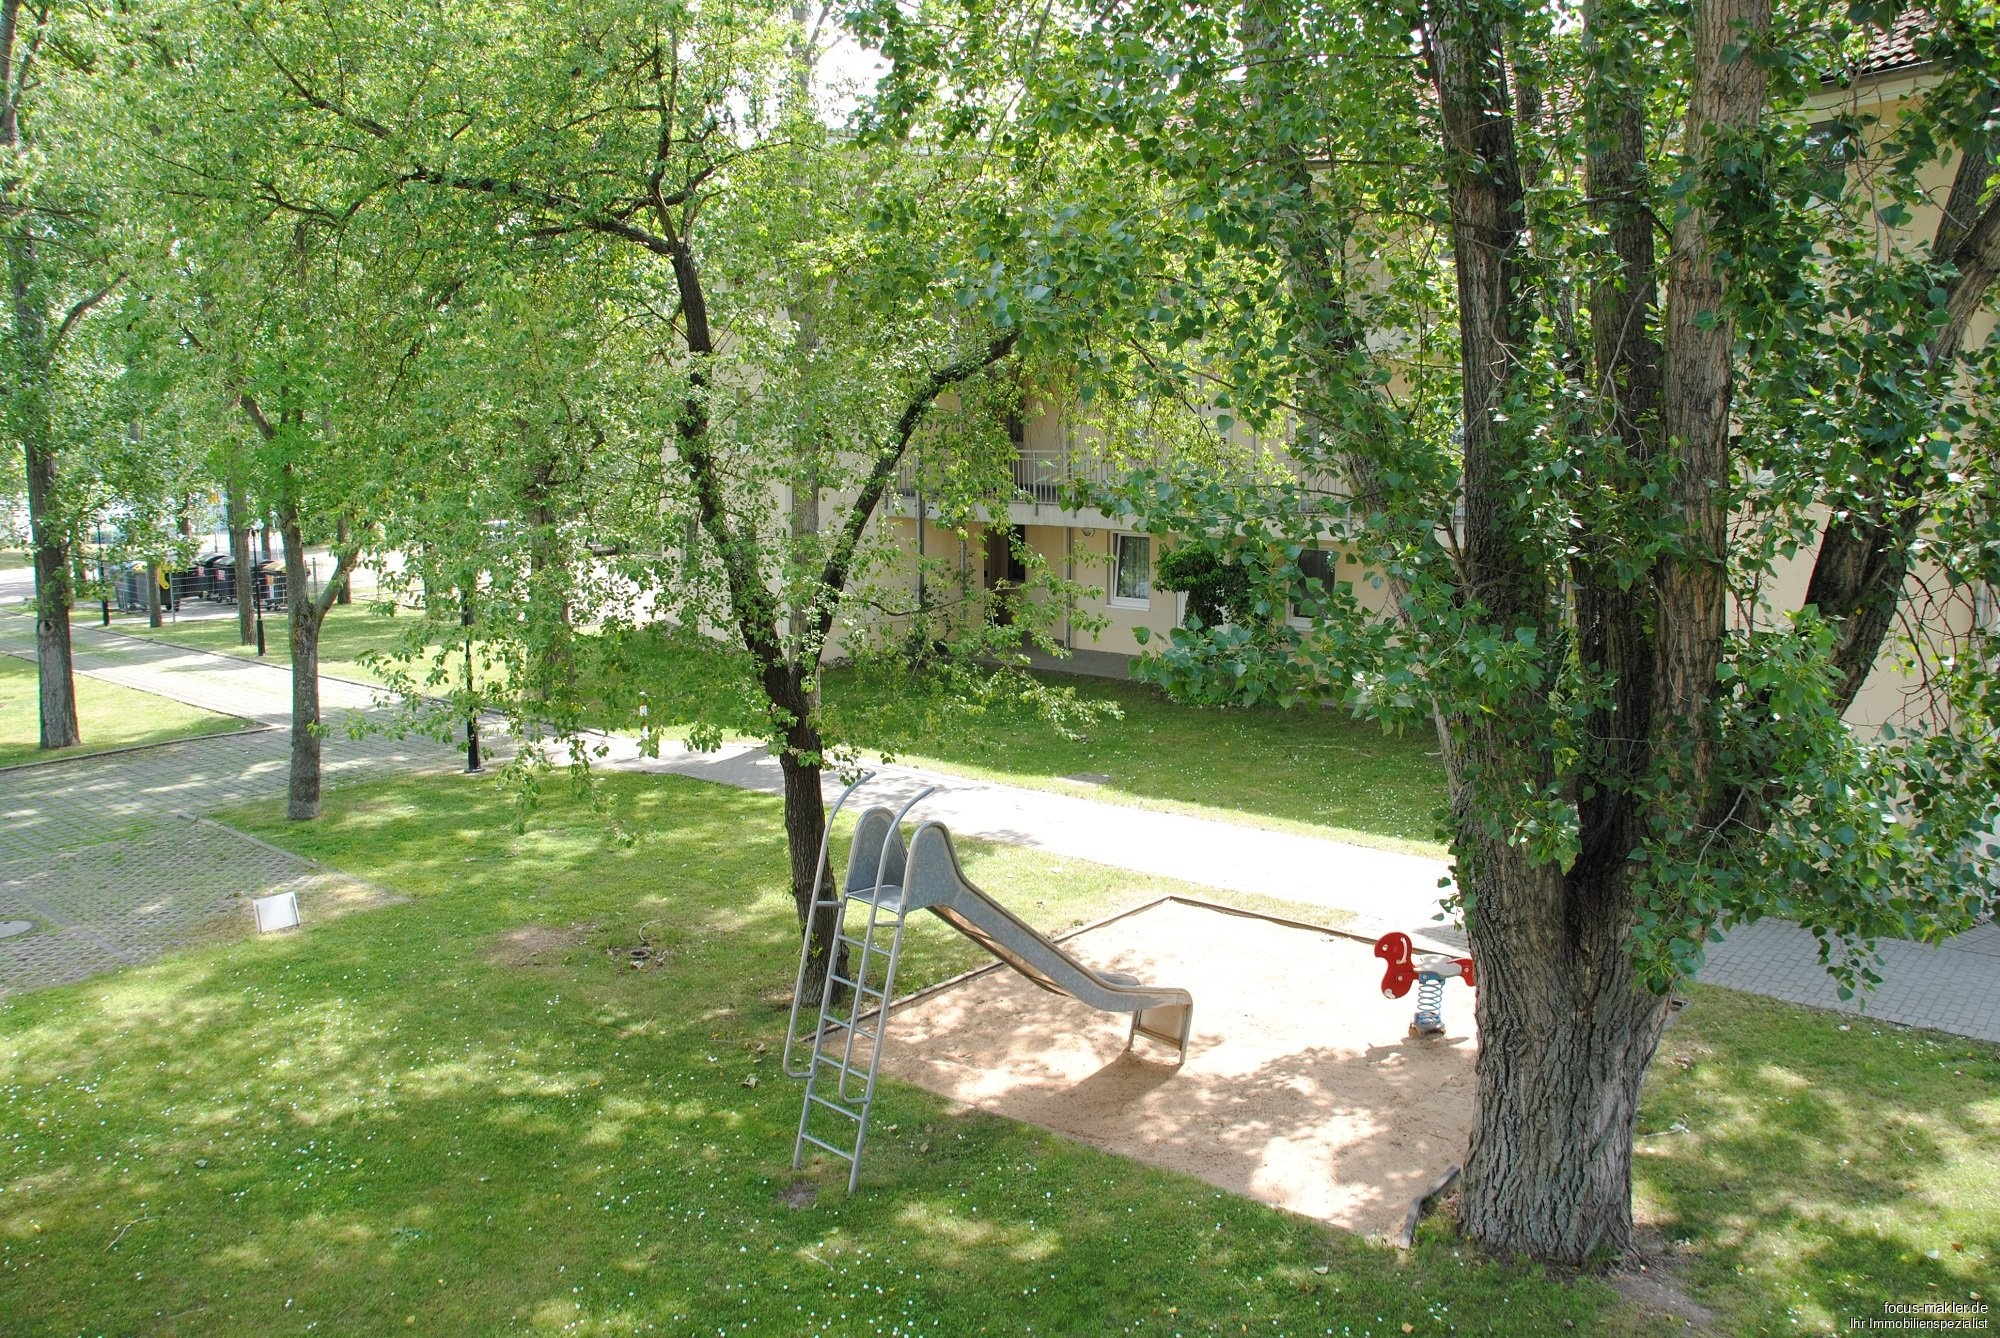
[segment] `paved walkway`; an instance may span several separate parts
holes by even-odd
[[[1347,911],[1363,933],[1392,928],[1439,934],[1435,917],[1446,863],[1310,837],[899,767],[883,767],[856,800],[899,804],[928,785],[935,789],[918,810],[964,835],[1023,845],[1145,873]],[[287,735],[277,727],[264,733],[186,743],[0,775],[0,861],[30,859],[87,845],[106,823],[154,822],[282,792]],[[1713,949],[1701,980],[1797,1002],[2000,1041],[2000,929],[1987,925],[1937,948],[1891,941],[1882,945],[1884,983],[1862,1005],[1838,1001],[1809,933],[1772,920],[1738,930]],[[79,628],[76,639],[80,671],[280,726],[288,719],[289,675],[280,668]],[[704,755],[669,747],[658,760],[641,758],[630,739],[613,738],[605,767],[676,774],[776,794],[782,787],[777,763],[759,748],[738,747]],[[348,738],[337,728],[328,741],[328,782],[452,765],[456,752],[428,739]],[[327,678],[322,689],[329,713],[372,710],[372,689]],[[18,653],[30,629],[24,620],[0,617],[0,650]],[[9,864],[0,864],[0,889],[5,889]],[[829,797],[841,787],[829,777]]]
[[[293,890],[314,918],[384,901],[386,894],[198,817],[203,813],[285,793],[289,763],[289,672],[280,667],[184,650],[114,633],[79,627],[72,643],[79,672],[247,719],[257,727],[244,732],[0,770],[0,925],[28,922],[31,931],[0,938],[0,993],[81,979],[113,967],[151,959],[193,940],[251,931],[248,898]],[[458,751],[425,737],[349,732],[352,716],[379,727],[388,720],[366,687],[327,679],[321,693],[330,731],[324,743],[324,777],[329,787],[378,776],[454,766]],[[32,624],[0,612],[0,652],[33,657]]]
[[[855,807],[877,802],[899,807],[927,787],[932,790],[912,816],[943,821],[957,835],[1027,846],[1119,868],[1349,912],[1367,929],[1433,927],[1448,866],[1443,860],[1400,854],[1324,839],[897,766],[883,766],[849,803]],[[619,769],[664,772],[775,794],[783,792],[778,762],[759,747],[736,747],[704,755],[663,747],[661,760],[642,759],[629,741],[613,740],[605,765]],[[825,788],[830,803],[845,786],[829,776]]]
[[[1892,939],[1879,943],[1881,984],[1862,1003],[1840,1001],[1834,981],[1819,964],[1817,942],[1804,928],[1781,920],[1766,920],[1736,929],[1711,950],[1699,980],[1806,1005],[1864,1015],[1872,1019],[1927,1027],[2000,1043],[2000,925],[1988,922],[1937,947]]]
[[[0,992],[72,982],[118,967],[147,961],[181,946],[215,936],[241,936],[252,931],[248,898],[291,891],[315,920],[395,899],[375,888],[202,819],[170,827],[154,828],[119,841],[97,843],[51,855],[0,862],[0,922],[31,922],[35,931],[0,940]]]

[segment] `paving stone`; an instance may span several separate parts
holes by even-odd
[[[120,840],[31,859],[0,863],[0,918],[30,920],[37,927],[30,933],[0,940],[0,993],[79,980],[116,967],[144,962],[189,943],[255,932],[248,898],[292,890],[308,920],[388,901],[382,892],[210,823],[190,822],[178,827],[154,826]]]
[[[1817,942],[1808,930],[1784,921],[1767,920],[1733,930],[1710,950],[1700,981],[1883,1021],[1940,1029],[2000,1043],[2000,972],[1995,972],[1989,924],[1936,946],[1888,939],[1879,943],[1881,985],[1846,1002],[1838,997],[1837,985],[1818,962]]]
[[[251,801],[284,797],[289,766],[289,672],[284,670],[79,627],[74,644],[78,672],[265,723],[259,730],[0,770],[0,920],[29,919],[34,931],[0,940],[0,993],[85,979],[217,935],[255,932],[248,899],[290,890],[298,893],[305,921],[384,901],[384,893],[211,823],[199,815]],[[324,690],[329,732],[322,745],[325,786],[454,765],[457,750],[424,736],[394,737],[382,732],[394,719],[368,688],[335,682]],[[23,618],[0,615],[0,652],[32,651],[32,628]]]

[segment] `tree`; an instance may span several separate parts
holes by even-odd
[[[590,273],[611,322],[644,335],[644,387],[669,446],[636,452],[618,547],[659,610],[689,628],[723,630],[740,647],[784,774],[791,891],[803,922],[815,897],[814,860],[826,824],[820,777],[828,758],[818,670],[850,592],[888,559],[872,525],[913,446],[956,418],[960,437],[1004,438],[988,373],[1020,352],[1019,216],[1033,184],[996,170],[974,143],[836,133],[800,75],[805,15],[784,4],[732,3],[690,10],[631,4],[598,5],[585,25],[523,6],[443,18],[421,32],[361,8],[336,25],[302,22],[280,7],[242,3],[211,24],[208,60],[253,85],[246,90],[289,143],[334,148],[314,160],[341,165],[340,191],[315,194],[336,217],[407,208],[484,260],[503,254],[521,272]],[[284,209],[303,197],[281,178],[271,192]],[[232,135],[269,133],[243,122]]]
[[[107,298],[119,282],[100,261],[96,205],[86,184],[75,90],[94,58],[92,16],[81,8],[50,3],[24,7],[19,0],[0,0],[0,216],[9,286],[9,314],[0,348],[0,430],[22,450],[35,574],[40,740],[42,748],[73,747],[81,741],[76,712],[70,632],[72,540],[82,518],[61,494],[58,452],[61,364],[67,346],[83,320]]]
[[[399,463],[434,424],[409,406],[431,325],[454,289],[427,282],[424,250],[401,235],[368,235],[305,211],[274,210],[257,197],[257,182],[216,173],[180,173],[170,143],[161,147],[147,184],[172,183],[156,200],[161,232],[143,279],[154,314],[153,376],[173,387],[176,400],[220,445],[213,455],[227,482],[241,604],[271,597],[261,580],[250,586],[246,519],[252,498],[268,510],[282,539],[293,698],[287,816],[296,822],[315,819],[321,808],[323,724],[319,704],[319,643],[324,621],[404,476]],[[308,563],[308,546],[333,542],[332,570],[317,584]],[[199,138],[203,122],[191,116],[181,124]]]
[[[1302,546],[1333,538],[1383,586],[1391,617],[1325,598],[1310,629],[1179,628],[1154,673],[1193,688],[1219,670],[1292,699],[1331,700],[1387,720],[1432,717],[1447,765],[1458,893],[1480,969],[1481,1089],[1459,1223],[1489,1245],[1576,1264],[1631,1248],[1631,1158],[1639,1091],[1678,981],[1693,973],[1710,936],[1767,913],[1807,923],[1846,985],[1865,979],[1874,936],[1949,934],[1991,902],[1996,776],[1991,632],[1975,628],[1929,666],[1941,702],[1910,730],[1858,735],[1841,715],[1878,661],[1919,553],[1950,583],[1993,582],[1995,349],[1963,344],[2000,266],[2000,200],[1993,199],[1996,20],[1991,6],[1940,6],[1922,42],[1940,77],[1891,127],[1848,115],[1837,128],[1876,165],[1864,176],[1808,132],[1803,105],[1870,37],[1811,8],[1775,12],[1769,0],[1705,0],[1688,9],[1594,0],[1576,10],[1457,0],[1401,8],[1299,9],[1256,0],[1223,12],[1137,2],[1049,47],[1020,120],[1023,152],[1078,135],[1107,146],[1117,172],[1162,183],[1179,205],[1151,216],[1147,262],[1117,267],[1138,297],[1121,314],[1164,386],[1198,385],[1233,414],[1290,429],[1292,455],[1343,479],[1341,497],[1165,468],[1138,475],[1124,503],[1155,531],[1228,537],[1264,608],[1283,607]],[[1883,245],[1938,162],[1958,163],[1933,236]],[[1818,549],[1805,602],[1775,606],[1786,553]],[[978,23],[930,48],[962,59]]]

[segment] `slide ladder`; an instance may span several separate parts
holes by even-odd
[[[1144,1036],[1175,1048],[1178,1063],[1185,1061],[1191,1029],[1192,998],[1186,990],[1146,984],[1126,973],[1096,969],[1080,961],[970,882],[958,862],[949,831],[939,822],[919,824],[906,847],[901,822],[932,790],[926,787],[896,812],[881,804],[867,808],[856,822],[843,891],[826,891],[826,872],[832,820],[866,775],[839,796],[820,846],[812,924],[832,915],[832,953],[809,1038],[798,1030],[812,962],[810,932],[804,935],[783,1059],[785,1074],[807,1081],[791,1165],[800,1169],[810,1146],[848,1162],[850,1193],[858,1184],[907,917],[927,909],[1036,985],[1106,1012],[1132,1015],[1128,1047]]]
[[[830,909],[834,915],[832,960],[828,962],[809,1051],[802,1065],[792,1057],[806,1042],[798,1033],[798,1020],[811,961],[811,931],[804,934],[783,1061],[787,1076],[806,1078],[806,1086],[792,1164],[798,1169],[810,1145],[848,1162],[850,1193],[857,1184],[873,1103],[890,1001],[893,997],[906,913],[900,880],[904,862],[900,820],[932,790],[925,788],[893,815],[884,807],[870,808],[857,825],[844,891],[825,893],[825,869],[833,817],[865,776],[845,790],[828,819],[816,870],[822,894],[813,903],[814,920]]]

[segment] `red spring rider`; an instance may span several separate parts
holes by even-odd
[[[1415,1037],[1442,1035],[1445,1030],[1441,1015],[1444,986],[1447,979],[1454,977],[1462,978],[1469,988],[1477,988],[1473,959],[1469,957],[1454,958],[1436,955],[1415,958],[1412,940],[1402,932],[1391,932],[1377,941],[1373,952],[1387,963],[1382,987],[1384,996],[1393,999],[1405,996],[1414,982],[1418,988],[1417,1010],[1409,1033]]]

